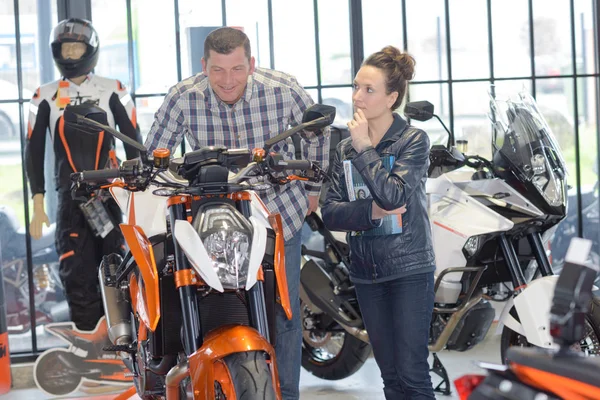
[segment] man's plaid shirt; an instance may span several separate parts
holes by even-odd
[[[248,79],[247,87],[243,96],[234,106],[228,105],[219,100],[211,88],[207,77],[201,73],[184,80],[171,88],[160,108],[157,112],[145,144],[150,151],[160,147],[169,148],[172,152],[178,146],[185,135],[190,146],[194,150],[207,146],[223,146],[229,148],[262,148],[267,140],[293,126],[301,123],[304,110],[314,102],[293,76],[277,71],[258,68]],[[295,181],[289,184],[275,187],[271,190],[259,193],[261,198],[271,212],[280,213],[283,221],[285,240],[289,240],[302,226],[308,207],[307,194],[318,195],[320,190],[320,184],[306,183]],[[321,134],[301,130],[302,154],[303,158],[318,162],[323,169],[327,169],[330,140],[329,128],[325,128]],[[292,138],[272,146],[272,151],[278,152],[288,159],[296,157]]]

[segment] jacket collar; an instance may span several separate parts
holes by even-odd
[[[406,126],[408,125],[406,121],[397,113],[393,113],[394,120],[391,126],[377,145],[378,148],[382,143],[390,141],[396,141],[401,135],[405,130]]]

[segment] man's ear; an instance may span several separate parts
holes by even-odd
[[[207,71],[207,63],[204,57],[202,57],[201,61],[202,65],[202,69],[205,75],[206,75]]]
[[[253,74],[255,70],[255,57],[253,56],[251,56],[250,61],[250,69],[249,74]]]

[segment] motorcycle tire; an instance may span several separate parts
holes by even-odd
[[[34,377],[37,386],[45,392],[53,396],[62,396],[73,392],[77,389],[81,382],[81,378],[62,362],[59,356],[59,350],[54,350],[41,355],[34,368]]]
[[[273,386],[271,373],[263,352],[250,352],[234,353],[224,358],[225,363],[229,371],[235,390],[237,400],[275,400],[276,396]]]
[[[302,367],[309,372],[319,378],[329,380],[338,380],[343,379],[352,375],[360,369],[371,353],[371,345],[345,332],[344,334],[344,341],[340,351],[334,358],[327,360],[319,359],[315,353],[314,348],[303,339],[302,358]]]
[[[595,335],[595,345],[593,350],[595,350],[594,356],[600,356],[600,298],[595,296],[592,301],[590,309],[586,316],[586,321],[591,327],[592,331],[591,333]],[[506,355],[509,347],[515,346],[532,347],[533,345],[529,343],[525,337],[505,326],[503,328],[501,339],[501,358],[504,364],[506,361]],[[519,318],[514,307],[510,310],[510,314],[519,322]]]

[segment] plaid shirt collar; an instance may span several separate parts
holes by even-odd
[[[212,112],[219,112],[220,105],[228,107],[231,105],[223,102],[216,94],[212,88],[209,81],[207,76],[207,88],[205,91],[205,98],[208,105]],[[235,103],[236,105],[242,101],[249,104],[252,99],[255,85],[254,80],[254,76],[250,75],[247,80],[246,88],[244,93],[240,99]]]

